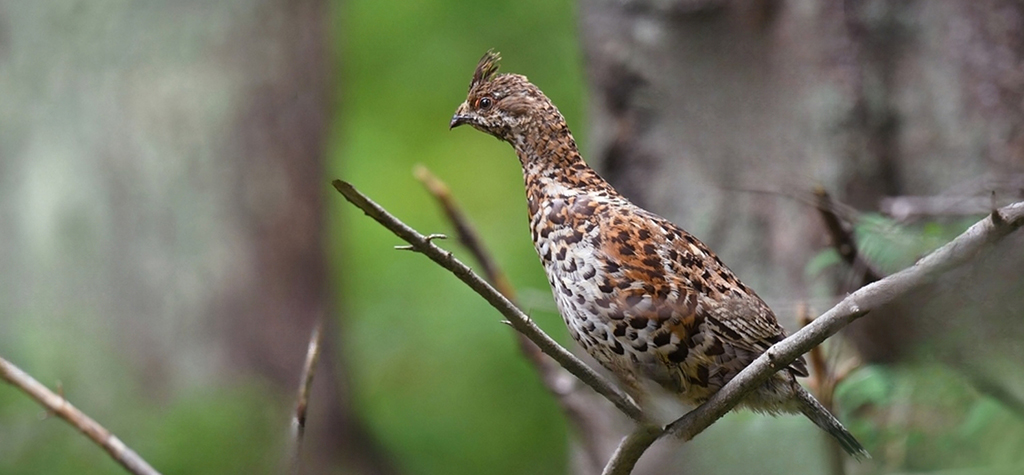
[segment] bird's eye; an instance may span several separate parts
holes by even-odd
[[[484,97],[478,100],[478,108],[483,110],[486,109],[490,108],[492,105],[492,99],[489,97]]]

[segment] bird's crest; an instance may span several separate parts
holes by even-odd
[[[492,49],[487,51],[480,60],[475,70],[469,89],[471,90],[480,84],[491,80],[496,75],[499,68],[500,54]]]

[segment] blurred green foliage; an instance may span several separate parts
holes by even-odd
[[[937,249],[959,235],[976,222],[981,217],[969,217],[910,223],[900,223],[893,219],[878,213],[864,213],[859,215],[853,229],[854,237],[859,253],[885,275],[899,271],[911,265],[918,259]],[[846,265],[832,246],[821,251],[805,265],[804,272],[812,282],[820,279],[828,271],[846,272]],[[820,287],[824,296],[831,296],[831,285],[824,285]]]
[[[856,240],[861,252],[885,274],[891,274],[911,265],[918,259],[947,243],[979,220],[981,216],[908,223],[899,223],[891,218],[877,213],[863,213],[859,218],[854,230]]]
[[[1018,416],[994,399],[980,394],[958,374],[938,364],[903,364],[890,366],[869,366],[859,369],[836,388],[836,399],[843,401],[843,419],[850,422],[850,429],[859,434],[879,462],[885,464],[886,472],[900,470],[923,473],[959,468],[986,467],[1023,467],[1020,449],[1024,444],[1024,428]]]
[[[332,135],[330,176],[344,178],[423,233],[451,233],[432,199],[411,174],[415,164],[423,164],[447,182],[503,268],[518,287],[548,290],[526,228],[526,207],[518,161],[509,146],[468,128],[448,132],[449,119],[464,98],[477,59],[491,47],[503,54],[502,71],[526,74],[555,100],[582,140],[582,68],[572,3],[564,0],[399,2],[393,1],[337,1],[338,121]],[[500,315],[458,281],[420,255],[392,250],[400,241],[331,192],[329,199],[335,265],[344,329],[342,337],[352,371],[357,404],[380,439],[408,473],[439,474],[536,474],[565,472],[567,437],[562,415],[518,352],[510,329],[500,323]],[[531,309],[540,325],[565,341],[565,329],[556,314]],[[455,242],[440,242],[467,262],[471,259]]]
[[[917,360],[888,366],[870,365],[857,370],[836,387],[835,398],[842,412],[838,415],[869,449],[884,473],[955,473],[959,474],[1020,473],[1023,469],[1024,425],[1021,416],[991,397],[980,393],[962,374],[933,361],[928,354],[928,348],[920,348]],[[865,213],[859,216],[853,230],[860,253],[886,275],[902,270],[959,235],[982,217],[945,218],[901,223],[878,213]],[[832,247],[823,250],[804,267],[811,281],[830,282],[826,275],[850,276],[851,272]],[[832,285],[824,285],[819,289],[830,289]]]

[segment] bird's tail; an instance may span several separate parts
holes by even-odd
[[[844,450],[858,460],[869,459],[870,455],[853,435],[824,407],[809,393],[799,385],[795,385],[797,388],[795,397],[799,403],[799,411],[818,426],[833,436]]]

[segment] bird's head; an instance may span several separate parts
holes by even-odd
[[[513,74],[497,74],[500,55],[493,51],[488,51],[478,63],[471,82],[467,99],[457,109],[450,123],[450,129],[462,125],[470,125],[479,130],[516,145],[516,138],[526,135],[527,127],[532,124],[536,125],[552,119],[561,120],[561,116],[546,96],[524,76]]]

